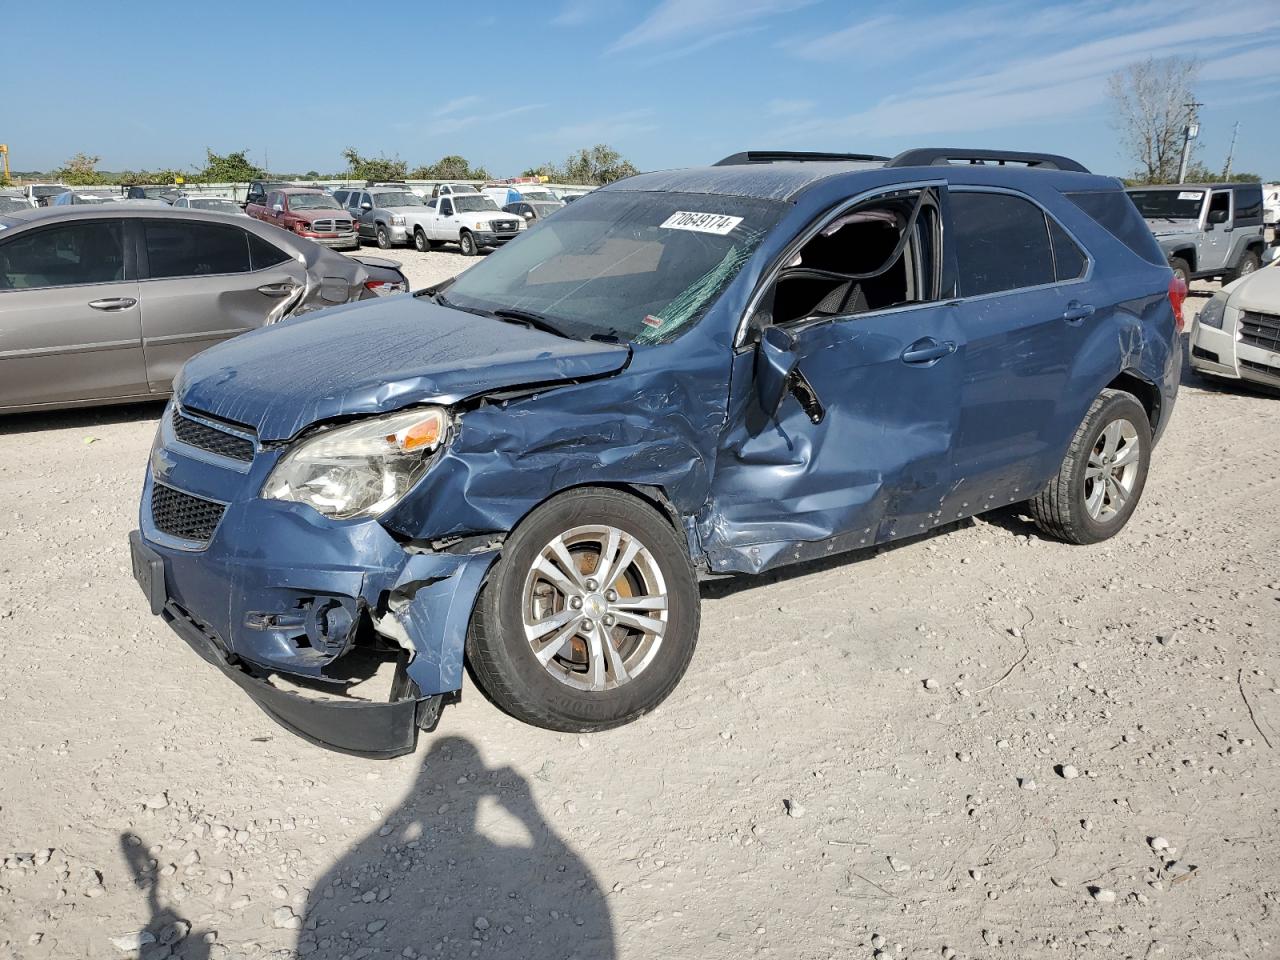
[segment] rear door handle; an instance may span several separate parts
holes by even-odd
[[[1095,313],[1095,306],[1088,304],[1082,304],[1074,300],[1069,302],[1061,317],[1068,323],[1076,324]]]
[[[956,344],[950,341],[940,342],[931,337],[925,337],[914,342],[903,351],[900,358],[904,363],[916,365],[927,365],[952,354],[956,351]]]
[[[290,295],[297,287],[289,282],[280,282],[265,284],[257,287],[258,292],[271,297],[282,297]]]
[[[137,304],[137,300],[133,298],[121,297],[123,298],[108,298],[95,300],[88,303],[88,306],[94,309],[104,311],[117,311],[131,308]]]

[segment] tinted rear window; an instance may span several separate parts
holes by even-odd
[[[1130,198],[1123,190],[1066,193],[1067,197],[1094,220],[1144,260],[1157,265],[1165,265],[1167,261],[1150,229]]]
[[[952,219],[952,237],[957,257],[961,295],[968,297],[1053,283],[1056,278],[1045,215],[1037,205],[1018,197],[1003,194],[952,192],[950,200]]]
[[[257,271],[283,262],[290,259],[292,255],[280,249],[254,233],[248,232],[248,240],[252,270]]]
[[[1263,205],[1261,186],[1253,188],[1239,189],[1235,190],[1235,213],[1234,226],[1262,224]]]
[[[151,279],[242,273],[250,270],[247,234],[237,227],[177,220],[146,221],[145,233],[149,272]]]

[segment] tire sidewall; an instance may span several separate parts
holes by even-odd
[[[1076,455],[1076,461],[1070,485],[1071,502],[1078,507],[1078,520],[1086,543],[1098,542],[1107,539],[1123,529],[1140,501],[1147,480],[1152,450],[1152,432],[1146,411],[1136,399],[1129,394],[1119,393],[1110,398],[1094,412]],[[1111,519],[1104,522],[1096,520],[1090,515],[1085,504],[1085,482],[1089,455],[1104,429],[1111,423],[1120,418],[1129,420],[1137,430],[1140,446],[1139,468],[1132,492],[1121,511]]]
[[[495,575],[491,576],[480,602],[490,631],[491,653],[505,661],[504,678],[521,701],[536,704],[567,725],[595,729],[621,724],[656,706],[674,687],[687,668],[695,648],[699,619],[699,593],[685,549],[664,519],[645,503],[630,497],[575,492],[544,504],[530,515],[508,540]],[[526,639],[523,626],[523,594],[527,573],[540,552],[554,537],[574,527],[604,522],[640,539],[661,568],[668,594],[668,624],[656,657],[637,678],[613,690],[599,692],[576,690],[555,679],[538,661]]]
[[[459,244],[462,255],[467,256],[474,256],[477,252],[477,248],[475,240],[469,231],[463,231],[460,235],[459,240]]]
[[[420,252],[427,252],[430,248],[430,243],[425,236],[425,234],[419,227],[414,234],[414,248]]]
[[[377,246],[381,249],[389,249],[391,245],[389,234],[386,227],[380,226],[376,228],[376,235]]]

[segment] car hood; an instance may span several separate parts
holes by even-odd
[[[1230,305],[1238,309],[1254,312],[1280,315],[1280,265],[1271,265],[1261,269],[1229,286]]]
[[[289,214],[297,219],[310,223],[318,219],[327,219],[340,218],[351,219],[350,212],[342,208],[288,210]]]
[[[253,331],[198,354],[184,367],[174,393],[181,404],[225,420],[253,427],[262,441],[286,440],[308,425],[336,417],[384,412],[421,402],[451,403],[496,389],[606,375],[624,368],[631,354],[627,345],[579,341],[441,306],[423,297],[396,296],[346,305]]]

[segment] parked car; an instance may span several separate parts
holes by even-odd
[[[358,249],[359,243],[354,221],[332,195],[312,188],[286,188],[273,190],[266,194],[262,204],[249,203],[244,210],[251,217],[274,225],[333,249]]]
[[[490,198],[500,208],[504,208],[509,204],[523,201],[536,202],[559,203],[557,197],[547,188],[539,184],[514,184],[486,187],[480,192],[485,196]]]
[[[1263,218],[1266,225],[1273,227],[1280,227],[1280,184],[1264,184],[1263,188],[1264,196],[1264,213]]]
[[[171,204],[179,193],[173,185],[131,185],[126,190],[125,195],[127,199],[136,200],[160,200]]]
[[[475,256],[480,250],[496,248],[515,238],[524,227],[523,218],[504,213],[486,196],[460,193],[444,196],[428,201],[422,212],[412,216],[410,225],[415,248],[421,251],[446,243],[456,243],[464,256]]]
[[[112,203],[116,199],[109,195],[83,192],[72,190],[68,190],[54,196],[46,205],[56,207],[76,205],[91,205]]]
[[[1073,543],[1097,543],[1123,530],[1142,494],[1153,449],[1173,410],[1181,365],[1181,285],[1120,184],[1058,156],[919,149],[893,158],[808,161],[802,156],[741,154],[710,168],[642,174],[598,190],[458,277],[431,289],[256,332],[200,354],[188,364],[148,462],[132,565],[151,610],[290,729],[345,751],[382,756],[406,753],[462,685],[464,659],[487,695],[512,716],[553,729],[583,731],[623,724],[661,703],[689,665],[699,628],[698,577],[749,573],[915,536],[1020,500],[1049,534]],[[341,697],[380,660],[396,670],[387,703]],[[323,699],[272,685],[271,674],[304,678],[327,691]]]
[[[506,212],[520,216],[530,224],[534,221],[543,219],[565,206],[562,202],[549,202],[541,201],[535,202],[521,201],[516,203],[508,204],[502,209]]]
[[[430,192],[430,198],[438,198],[441,196],[450,196],[458,194],[477,194],[480,192],[473,184],[457,183],[441,183],[435,185]]]
[[[29,184],[20,188],[25,196],[36,206],[47,206],[59,194],[69,191],[71,188],[62,184]]]
[[[32,209],[35,205],[29,198],[19,191],[15,190],[0,191],[0,215],[11,213],[21,213]]]
[[[240,205],[233,200],[222,197],[209,197],[187,194],[180,194],[173,202],[172,206],[176,209],[195,209],[240,216],[246,215]]]
[[[1280,266],[1269,266],[1226,286],[1205,304],[1193,323],[1190,338],[1191,351],[1190,364],[1200,373],[1216,377],[1247,381],[1273,388],[1280,388]],[[1280,247],[1272,246],[1264,252],[1264,262],[1275,265],[1280,260]]]
[[[315,189],[308,185],[283,181],[265,180],[254,180],[249,183],[244,204],[246,211],[249,206],[265,206],[267,194],[272,191],[287,189]]]
[[[360,239],[373,240],[382,249],[410,243],[416,223],[415,216],[424,212],[424,200],[407,188],[370,187],[362,189],[339,189],[334,192],[334,199],[342,205],[356,222]]]
[[[59,207],[0,216],[0,412],[132,401],[167,396],[180,365],[200,350],[241,332],[326,307],[407,289],[407,281],[393,263],[372,258],[363,264],[279,229],[242,217],[148,205],[157,202],[141,200],[105,205]]]
[[[1128,193],[1152,229],[1175,275],[1183,280],[1221,278],[1227,283],[1259,268],[1264,245],[1262,186],[1255,182],[1230,184],[1183,184],[1129,188]]]

